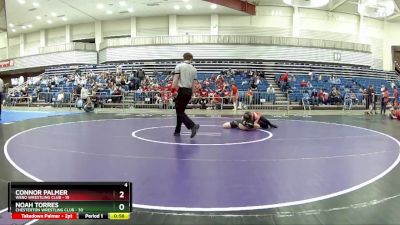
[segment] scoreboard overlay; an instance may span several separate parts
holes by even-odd
[[[65,220],[88,219],[101,219],[120,220],[129,219],[132,211],[132,182],[8,182],[8,210],[11,214],[13,219]]]

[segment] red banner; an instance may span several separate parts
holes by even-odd
[[[10,67],[14,66],[14,61],[12,60],[6,60],[8,61],[4,61],[0,62],[0,68],[3,68]]]
[[[76,213],[12,213],[12,219],[18,219],[29,220],[33,219],[46,220],[74,220],[78,219],[78,214]]]

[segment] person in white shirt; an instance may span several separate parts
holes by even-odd
[[[275,95],[275,91],[273,87],[272,86],[271,84],[267,89],[267,99],[268,103],[270,101],[274,102],[272,103],[275,104],[275,99],[276,101]]]
[[[62,107],[62,103],[64,102],[64,92],[62,91],[60,91],[57,96],[56,103],[57,103],[57,107],[60,106]]]
[[[390,85],[393,90],[395,86],[395,82],[393,81],[391,81]]]
[[[19,79],[19,85],[22,85],[23,84],[25,80],[23,76],[20,76]]]
[[[186,128],[191,130],[191,139],[195,136],[200,126],[199,124],[195,124],[185,113],[186,106],[190,101],[193,94],[194,82],[197,78],[197,71],[195,67],[191,64],[194,56],[190,53],[185,53],[183,56],[184,61],[176,66],[175,71],[173,86],[175,88],[179,87],[178,94],[176,100],[176,108],[177,122],[176,127],[174,132],[174,136],[179,136],[181,131],[181,127],[182,123],[186,126]]]
[[[82,100],[86,100],[87,99],[89,94],[89,90],[84,87],[86,86],[82,86],[81,93],[81,98]]]
[[[311,70],[308,74],[310,82],[311,81],[313,80],[313,73]]]

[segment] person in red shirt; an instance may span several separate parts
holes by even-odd
[[[288,73],[289,72],[285,72],[282,78],[283,81],[287,83],[288,81],[288,76],[289,78]]]
[[[300,84],[301,87],[303,88],[307,87],[307,82],[304,80],[302,80]]]
[[[282,92],[286,92],[286,91],[288,87],[288,83],[289,77],[288,72],[286,72],[281,76],[280,81],[280,87]]]
[[[382,92],[382,96],[381,111],[381,115],[383,111],[383,114],[386,114],[386,110],[387,104],[389,101],[389,93],[387,88],[384,88],[384,91]]]
[[[235,110],[237,110],[237,106],[238,100],[239,95],[238,88],[235,83],[232,83],[231,98],[232,98],[233,108]]]
[[[393,99],[394,97],[393,101],[393,105],[394,107],[398,107],[398,96],[399,98],[398,94],[398,90],[396,86],[394,86],[393,89]]]

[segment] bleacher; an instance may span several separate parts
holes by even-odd
[[[303,88],[300,88],[300,83],[303,79],[308,81],[307,73],[313,70],[314,76],[324,75],[321,81],[315,80],[311,81],[313,87],[306,89],[323,89],[329,92],[334,87],[338,88],[342,93],[346,87],[359,94],[359,87],[366,87],[371,84],[374,85],[376,90],[380,89],[380,85],[383,84],[392,92],[389,81],[397,79],[396,73],[376,70],[365,67],[359,67],[344,65],[330,65],[294,62],[241,61],[203,60],[199,59],[194,64],[198,71],[198,79],[202,81],[208,78],[211,78],[212,74],[218,74],[223,70],[230,68],[242,72],[232,78],[241,92],[240,96],[243,100],[246,91],[250,88],[249,78],[246,77],[243,72],[249,70],[262,72],[266,79],[262,79],[258,87],[258,92],[256,98],[265,98],[265,92],[272,80],[284,73],[295,74],[297,80],[292,85],[292,92],[289,96],[290,102],[296,102],[300,100],[303,94]],[[115,73],[117,67],[120,67],[124,73],[129,74],[134,70],[141,68],[145,71],[146,75],[153,76],[155,73],[161,85],[164,85],[166,74],[175,68],[175,65],[180,61],[160,61],[158,62],[135,62],[120,64],[85,65],[71,66],[63,66],[47,68],[42,76],[47,77],[70,75],[78,71],[82,74],[92,72],[98,77],[102,72],[107,71]],[[67,84],[62,82],[56,87],[49,89],[46,84],[41,84],[39,92],[48,92],[53,97],[62,90],[66,93],[73,93],[77,84]],[[340,79],[340,84],[333,85],[327,82],[332,75]],[[286,106],[286,97],[282,95],[279,103]],[[34,87],[29,86],[28,90],[29,94],[35,96]],[[112,94],[109,89],[101,93],[104,97]],[[123,89],[126,93],[129,89],[126,84]],[[279,95],[279,90],[274,89]],[[214,86],[209,87],[214,89]]]

